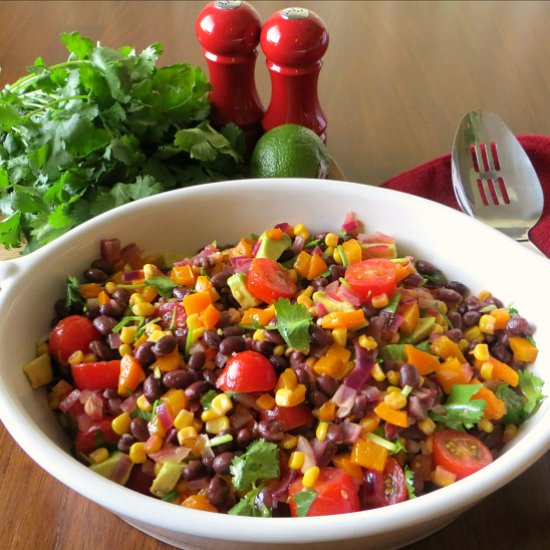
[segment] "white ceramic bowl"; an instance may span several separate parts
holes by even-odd
[[[462,214],[432,202],[397,192],[342,181],[296,180],[246,180],[204,185],[162,194],[113,210],[88,222],[27,257],[0,263],[0,417],[20,446],[43,468],[69,487],[124,518],[138,528],[177,547],[234,550],[289,548],[387,549],[402,546],[439,529],[469,507],[523,472],[550,447],[550,408],[548,402],[523,427],[504,455],[481,471],[457,483],[411,501],[376,510],[318,518],[287,518],[267,519],[229,516],[191,510],[146,497],[98,476],[69,456],[69,443],[48,408],[44,391],[32,391],[20,367],[33,357],[35,341],[47,334],[54,301],[63,295],[65,274],[80,274],[98,254],[99,239],[119,236],[123,243],[136,242],[147,252],[193,251],[215,238],[226,243],[280,221],[303,222],[313,231],[338,230],[348,210],[354,211],[370,231],[380,231],[395,236],[402,251],[433,262],[451,278],[466,283],[474,293],[487,288],[506,303],[513,302],[522,315],[535,324],[541,348],[534,372],[550,385],[550,321],[540,299],[550,277],[550,263],[505,236]]]

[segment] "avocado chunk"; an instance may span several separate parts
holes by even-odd
[[[254,296],[248,289],[246,284],[247,278],[244,273],[236,273],[227,279],[227,283],[231,291],[233,296],[238,302],[243,309],[248,309],[256,306],[260,304],[261,300]]]
[[[122,460],[123,461],[128,462],[127,471],[117,480],[121,485],[125,485],[130,475],[133,465],[127,455],[119,451],[115,451],[105,460],[99,463],[90,465],[90,469],[108,479],[111,479],[116,468]]]
[[[150,488],[151,493],[160,498],[164,497],[174,490],[175,487],[180,478],[182,472],[185,465],[182,463],[163,463]]]
[[[276,261],[282,254],[286,250],[291,246],[292,242],[291,237],[284,232],[279,239],[274,239],[268,236],[266,231],[259,236],[260,245],[256,255],[257,258],[268,258]]]
[[[431,333],[435,324],[435,317],[424,317],[420,318],[414,330],[406,339],[406,343],[415,344],[427,338]],[[402,340],[405,342],[405,339]]]
[[[406,355],[405,351],[404,344],[386,344],[380,351],[380,355],[382,359],[389,360],[406,360]]]
[[[351,304],[345,301],[336,300],[330,297],[321,291],[316,291],[318,292],[313,293],[312,298],[313,302],[320,303],[324,305],[328,312],[353,311],[355,310],[355,307]]]

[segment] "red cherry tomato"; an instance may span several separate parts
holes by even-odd
[[[76,364],[71,366],[71,370],[76,387],[80,390],[102,390],[108,388],[117,388],[121,364],[120,360],[113,360],[111,361],[103,361],[83,363]]]
[[[361,499],[362,507],[368,509],[386,506],[407,500],[407,493],[405,477],[403,470],[397,461],[391,457],[387,459],[384,472],[380,472],[373,470],[367,470],[365,474],[363,484],[361,488]]]
[[[310,407],[306,405],[299,405],[291,407],[279,407],[277,406],[272,409],[263,411],[262,416],[263,419],[280,421],[283,427],[284,431],[288,431],[309,424],[313,421],[313,416]]]
[[[85,317],[78,315],[71,315],[59,321],[50,334],[49,343],[49,354],[62,364],[67,364],[67,360],[71,354],[76,351],[80,350],[86,353],[91,342],[100,338],[101,336],[90,320]]]
[[[368,301],[373,297],[385,293],[389,298],[396,292],[396,267],[394,263],[389,260],[381,258],[372,258],[358,262],[347,267],[344,278],[355,293],[364,301]]]
[[[77,433],[75,440],[76,452],[81,453],[88,454],[97,448],[102,447],[106,444],[116,445],[120,437],[113,430],[111,424],[113,418],[105,417],[92,423],[86,431]]]
[[[218,388],[224,391],[245,392],[250,392],[271,391],[275,386],[278,379],[273,366],[269,360],[261,354],[255,351],[248,350],[248,351],[239,352],[228,360],[221,375],[219,376],[216,384]]]
[[[267,258],[253,258],[248,274],[247,285],[248,290],[255,296],[268,304],[272,303],[280,298],[290,298],[296,293],[297,289],[296,284],[287,271],[279,264],[275,261]]]
[[[456,475],[457,479],[461,479],[477,471],[491,463],[493,459],[491,452],[484,443],[474,436],[463,432],[452,430],[443,430],[434,434],[433,439],[433,454],[436,465]]]
[[[320,469],[319,476],[313,487],[317,494],[310,507],[307,513],[307,517],[340,514],[360,511],[360,506],[357,486],[349,475],[339,468],[325,467]],[[302,484],[302,477],[298,477],[290,486],[289,491],[289,504],[292,517],[298,517],[298,512],[296,503],[294,499],[295,495],[305,490]]]

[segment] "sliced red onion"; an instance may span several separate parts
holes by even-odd
[[[64,413],[71,409],[74,404],[79,401],[80,395],[80,390],[74,389],[61,401],[59,405],[59,409]]]
[[[362,389],[361,394],[365,396],[369,404],[378,404],[382,399],[382,392],[375,386],[368,385],[364,385]]]
[[[313,455],[314,455],[316,464],[320,465],[321,460],[326,451],[328,442],[326,441],[320,441],[317,439],[313,439],[311,445],[312,445]]]
[[[359,233],[357,236],[357,240],[362,243],[387,243],[385,244],[395,243],[395,239],[390,236],[380,232],[377,232],[372,234]]]
[[[321,257],[323,256],[323,251],[320,246],[316,245],[312,251],[312,255],[316,254],[317,255]]]
[[[363,228],[363,224],[358,221],[354,213],[350,211],[346,215],[346,216],[342,225],[342,230],[349,234],[357,233]]]
[[[293,243],[291,247],[291,250],[294,255],[298,255],[304,248],[305,243],[305,239],[301,236],[299,235],[294,238],[294,239]]]
[[[274,228],[276,228],[280,229],[285,232],[292,227],[286,222],[282,222],[275,225]]]
[[[173,266],[178,267],[184,266],[187,265],[192,265],[192,263],[193,263],[191,258],[183,258],[183,259],[176,262],[174,262]]]
[[[252,256],[254,256],[255,257],[261,245],[261,240],[258,239],[255,244],[252,251]]]
[[[95,393],[91,390],[81,390],[79,396],[79,401],[83,404],[87,403],[85,402]]]
[[[94,419],[84,413],[77,415],[76,421],[77,419],[78,430],[81,432],[87,432],[87,431],[93,423]]]
[[[240,257],[234,257],[230,259],[231,263],[236,273],[244,273],[244,274],[248,273],[253,258],[248,257],[244,257],[238,256]]]
[[[375,350],[367,350],[361,346],[356,342],[354,346],[355,350],[355,365],[351,372],[344,378],[343,385],[350,387],[357,391],[360,390],[371,374],[376,361],[377,351]]]
[[[118,349],[122,343],[120,338],[120,334],[111,332],[107,336],[107,342],[110,348],[113,349]]]
[[[135,270],[131,271],[125,272],[122,274],[122,278],[123,282],[128,283],[130,283],[136,280],[140,280],[144,279],[144,274],[143,270],[139,269]]]
[[[170,409],[166,403],[162,402],[156,407],[156,413],[158,417],[161,424],[165,430],[169,430],[173,425],[174,418]]]
[[[335,291],[331,291],[326,289],[329,287],[325,287],[325,291],[324,291],[326,295],[327,296],[331,299],[338,302],[342,302],[342,298],[337,294],[337,290]]]
[[[239,429],[246,425],[254,420],[254,418],[247,408],[241,405],[242,404],[237,404],[234,411],[229,418],[231,426],[235,429]]]
[[[212,259],[216,258],[219,254],[219,252],[217,248],[214,244],[210,243],[211,244],[206,245],[199,253],[194,256],[193,260],[197,260],[203,258],[208,258]]]
[[[309,442],[305,437],[300,435],[297,442],[296,450],[304,453],[304,462],[301,469],[302,473],[304,473],[311,467],[316,466],[316,461],[314,453],[312,448]]]
[[[337,296],[342,300],[351,304],[356,307],[361,307],[361,300],[346,284],[341,284],[338,289]]]
[[[116,238],[112,239],[102,239],[100,242],[100,254],[102,259],[112,264],[118,262],[121,258],[121,244],[120,239]]]
[[[353,445],[357,440],[361,434],[362,429],[360,425],[356,423],[348,422],[344,422],[339,425],[342,429],[342,434],[343,438],[342,443],[350,445]]]
[[[133,464],[128,455],[122,455],[118,461],[110,477],[111,481],[120,484],[125,484],[128,479],[133,466]]]
[[[202,490],[207,489],[209,485],[210,479],[207,475],[194,480],[186,482],[186,486],[188,490],[192,493],[197,493]]]
[[[150,454],[149,457],[154,461],[158,463],[169,463],[178,464],[188,456],[190,452],[190,449],[186,447],[177,446],[173,446],[168,448],[163,449],[155,453]]]
[[[274,483],[271,489],[271,495],[273,502],[286,502],[290,485],[294,480],[297,476],[297,471],[290,468],[287,468],[284,472],[281,478]]]
[[[335,415],[339,418],[343,418],[347,416],[350,412],[354,404],[355,397],[357,393],[354,389],[344,384],[341,384],[336,391],[331,400],[336,404],[338,408]]]
[[[315,305],[317,316],[317,317],[321,317],[327,314],[328,314],[328,310],[325,305],[320,302],[316,302]]]
[[[410,395],[408,401],[407,410],[408,414],[414,418],[419,421],[425,420],[427,416],[427,410],[428,410],[417,395]]]
[[[130,414],[135,410],[136,406],[136,402],[140,394],[136,393],[133,393],[121,403],[121,407],[122,411],[127,413]]]

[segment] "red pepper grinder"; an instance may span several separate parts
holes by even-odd
[[[262,134],[261,119],[265,110],[258,95],[255,83],[254,73],[261,26],[259,14],[251,5],[244,1],[234,0],[217,0],[209,3],[200,13],[195,26],[196,35],[203,48],[203,55],[207,61],[212,89],[210,95],[211,109],[211,120],[215,126],[219,127],[232,122],[244,129],[249,149]]]
[[[325,24],[319,16],[310,10],[296,7],[276,11],[264,24],[261,34],[261,45],[271,77],[272,87],[272,94],[270,103],[262,121],[264,131],[285,123],[296,123],[310,128],[326,142],[327,121],[319,103],[317,91],[318,76],[323,63],[321,59],[328,47],[329,37]]]

